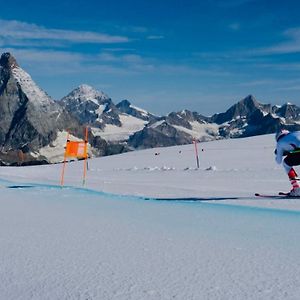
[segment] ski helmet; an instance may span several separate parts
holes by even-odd
[[[281,138],[289,133],[289,131],[285,129],[281,129],[280,131],[276,132],[275,139],[276,137],[276,141],[277,141]]]

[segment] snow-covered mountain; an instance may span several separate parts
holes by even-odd
[[[219,125],[219,132],[222,137],[242,137],[251,136],[276,132],[280,128],[284,127],[291,130],[300,130],[300,109],[295,105],[288,103],[282,106],[273,106],[270,104],[264,104],[260,103],[251,95],[248,96],[229,108],[225,113],[216,114],[211,117],[210,121]]]
[[[78,119],[80,123],[89,125],[92,133],[94,137],[100,137],[107,141],[108,143],[116,145],[116,144],[126,142],[130,136],[141,130],[150,122],[152,122],[158,118],[150,113],[131,105],[131,103],[127,100],[122,100],[119,104],[115,105],[110,98],[102,92],[99,92],[90,86],[86,85],[81,85],[65,97],[60,101],[61,105],[72,115]]]
[[[42,155],[40,151],[42,148],[50,145],[56,140],[59,134],[65,132],[66,128],[75,129],[76,132],[78,125],[77,121],[70,116],[66,111],[46,94],[18,64],[13,56],[9,53],[3,53],[0,59],[0,143],[1,147],[0,156],[0,162],[5,164],[22,162],[33,163],[44,163],[49,161],[49,157]]]
[[[225,138],[234,138],[252,136],[277,132],[278,128],[285,128],[291,130],[300,130],[300,108],[290,103],[287,103],[281,106],[273,106],[270,104],[263,104],[258,101],[251,94],[229,108],[226,112],[217,114],[210,117],[206,117],[197,113],[186,110],[177,113],[173,112],[157,121],[147,126],[141,131],[130,137],[129,144],[135,148],[143,148],[191,143],[193,139],[201,141],[206,141]]]
[[[160,118],[150,113],[145,110],[132,105],[128,100],[124,100],[119,103],[115,106],[119,109],[119,111],[128,115],[130,115],[139,119],[144,120],[150,122],[152,122]]]
[[[160,146],[166,146],[191,143],[194,138],[202,141],[213,140],[221,137],[218,132],[219,125],[210,122],[210,119],[197,113],[186,110],[177,113],[173,112],[166,116],[159,117],[152,114],[145,110],[132,105],[128,100],[123,100],[115,106],[109,97],[102,92],[98,92],[90,86],[84,85],[75,89],[67,96],[62,99],[60,103],[74,116],[82,123],[90,125],[93,136],[100,137],[106,141],[111,145],[122,145],[122,152],[129,149],[146,148]]]
[[[206,141],[218,139],[220,138],[219,131],[219,126],[216,124],[207,122],[209,119],[197,113],[186,110],[177,113],[173,112],[162,118],[145,126],[143,130],[131,136],[128,142],[131,147],[136,148],[145,148],[163,146],[168,146],[191,143],[195,139],[201,141]]]
[[[85,84],[79,86],[59,101],[55,101],[45,93],[19,65],[11,54],[5,52],[0,58],[0,163],[16,164],[20,162],[20,152],[25,163],[57,162],[62,160],[67,131],[71,130],[75,138],[82,138],[83,127],[88,126],[90,130],[89,139],[92,153],[97,156],[113,154],[136,149],[192,143],[193,140],[204,141],[235,137],[244,137],[272,133],[283,127],[292,130],[300,130],[300,108],[290,103],[280,106],[259,103],[251,94],[232,106],[225,113],[219,113],[209,117],[185,109],[179,112],[172,112],[165,116],[156,116],[131,104],[127,99],[115,105],[109,96]]]
[[[284,118],[284,120],[281,120],[287,122],[288,124],[292,124],[296,122],[299,122],[300,124],[300,108],[290,103],[287,103],[282,106],[275,106],[272,108],[273,112],[277,117]]]
[[[101,117],[104,113],[110,113],[116,110],[116,108],[111,99],[105,94],[96,90],[92,87],[88,85],[84,84],[78,87],[71,92],[65,97],[61,99],[60,104],[71,114],[78,119],[81,123],[86,124],[96,124],[100,127],[104,126],[103,121]],[[119,125],[118,115],[116,115],[112,118],[109,118],[115,123]]]

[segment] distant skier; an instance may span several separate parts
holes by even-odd
[[[293,167],[300,165],[300,131],[290,132],[287,130],[282,130],[276,133],[276,139],[277,143],[275,153],[276,157],[276,161],[279,165],[283,161],[283,166],[288,176],[292,186],[292,190],[289,192],[289,196],[300,197],[300,190],[299,179],[297,174]],[[285,158],[283,159],[283,155]]]

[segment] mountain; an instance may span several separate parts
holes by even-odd
[[[111,99],[105,94],[96,90],[89,85],[83,84],[78,87],[71,92],[65,97],[61,99],[60,104],[72,115],[76,118],[83,124],[94,125],[102,129],[105,125],[105,123],[110,124],[114,124],[120,127],[120,121],[117,114],[115,112],[116,108]]]
[[[67,132],[71,132],[71,137],[75,139],[83,139],[83,130],[87,125],[90,129],[89,134],[90,154],[97,156],[114,154],[136,149],[167,146],[190,143],[194,140],[207,141],[218,139],[245,137],[275,132],[280,128],[285,128],[291,130],[300,130],[300,108],[294,104],[288,103],[281,106],[273,106],[269,104],[263,104],[256,100],[254,96],[250,95],[231,106],[226,112],[215,114],[209,117],[185,109],[178,112],[172,112],[165,116],[157,116],[133,105],[126,99],[115,105],[111,98],[107,95],[86,84],[80,85],[59,101],[55,101],[34,82],[28,73],[21,68],[14,57],[9,53],[3,53],[0,59],[0,164],[27,164],[50,163],[62,161]]]
[[[271,104],[264,104],[260,103],[251,95],[248,96],[232,106],[224,113],[216,114],[211,117],[210,122],[214,122],[220,126],[220,135],[224,137],[244,137],[264,134],[276,132],[280,128],[284,127],[291,130],[300,130],[300,108],[292,104],[288,103],[282,106],[271,106]]]
[[[106,95],[102,92],[99,92],[90,86],[86,85],[81,85],[59,101],[62,106],[82,124],[90,126],[92,135],[94,137],[100,137],[106,141],[112,149],[122,149],[122,151],[128,151],[127,142],[130,136],[143,129],[148,124],[158,119],[156,116],[134,106],[127,100],[122,101],[116,105],[112,102],[111,98]]]
[[[74,130],[74,135],[78,130],[79,126],[77,121],[68,114],[65,110],[46,94],[18,64],[15,58],[9,53],[3,53],[0,59],[0,144],[1,148],[0,155],[0,163],[5,164],[9,164],[20,163],[20,159],[24,163],[47,163],[51,160],[46,153],[42,154],[41,149],[54,143],[61,133],[66,132],[66,129]]]
[[[300,108],[292,104],[288,103],[282,106],[273,106],[270,104],[263,104],[257,101],[251,94],[229,108],[226,112],[207,117],[196,112],[192,112],[186,109],[179,112],[172,112],[165,116],[158,117],[146,111],[131,104],[129,100],[124,100],[114,106],[112,99],[102,92],[98,92],[91,87],[85,85],[77,88],[61,101],[62,105],[74,116],[78,118],[81,123],[90,125],[92,133],[94,137],[100,137],[105,140],[108,144],[124,151],[154,147],[167,146],[190,143],[194,140],[203,141],[208,141],[218,139],[243,137],[275,132],[277,130],[282,127],[286,127],[292,130],[298,130],[300,122]]]
[[[147,111],[132,105],[128,100],[124,100],[122,101],[116,105],[120,112],[125,114],[130,115],[139,119],[144,120],[148,122],[152,122],[160,118],[148,112]]]
[[[196,112],[192,112],[188,110],[184,110],[180,112],[173,112],[164,117],[162,117],[155,122],[149,124],[141,131],[136,133],[130,137],[128,143],[131,147],[140,149],[152,147],[172,146],[175,145],[192,143],[191,142],[195,139],[199,141],[207,141],[221,138],[218,131],[219,126],[213,123],[209,123],[209,118],[202,116]]]
[[[267,114],[271,112],[271,105],[269,104],[262,104],[257,101],[252,95],[248,96],[232,106],[224,113],[221,113],[213,115],[211,119],[211,122],[216,122],[214,123],[220,124],[233,121],[237,119],[248,119],[254,112],[259,111],[260,111]]]
[[[275,114],[280,117],[285,119],[288,123],[299,122],[300,120],[300,108],[290,103],[287,103],[280,107],[276,106],[273,107],[273,109]]]

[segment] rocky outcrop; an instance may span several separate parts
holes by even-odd
[[[89,85],[83,84],[78,87],[71,92],[59,102],[66,110],[82,124],[94,125],[103,128],[106,123],[120,125],[120,120],[119,122],[118,116],[115,112],[117,109],[110,98],[105,94],[96,90]]]
[[[132,105],[128,100],[122,100],[121,102],[116,105],[116,106],[121,113],[124,113],[130,115],[139,119],[144,120],[148,122],[153,122],[159,119],[160,118],[148,112],[147,111]]]
[[[59,105],[37,86],[28,73],[25,72],[17,63],[14,57],[9,53],[5,53],[1,56],[0,63],[0,140],[1,154],[0,158],[3,164],[11,164],[16,163],[13,153],[21,153],[27,162],[44,163],[49,159],[39,154],[40,149],[48,145],[56,139],[58,132],[68,128],[76,134],[78,130],[78,123]]]

